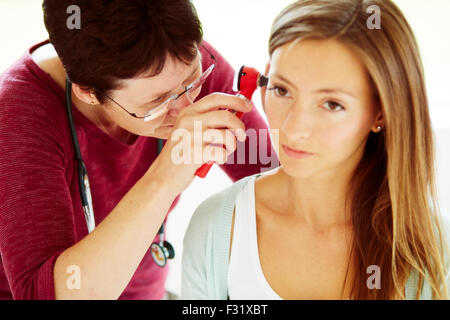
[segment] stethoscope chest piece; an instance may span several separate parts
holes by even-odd
[[[175,251],[172,245],[167,241],[162,241],[164,232],[164,223],[163,223],[158,233],[159,238],[159,242],[153,242],[150,248],[150,250],[152,257],[154,261],[159,267],[163,267],[167,264],[167,260],[169,259],[173,259],[175,255]]]
[[[163,244],[164,250],[165,248],[165,252],[167,255],[168,259],[173,259],[175,255],[175,251],[173,247],[168,241],[164,241]]]
[[[159,243],[152,243],[151,248],[151,253],[152,257],[155,262],[159,267],[163,267],[165,266],[167,262],[167,258],[163,248]]]
[[[173,259],[175,254],[173,246],[169,243],[169,242],[165,241],[162,243],[152,243],[151,248],[150,246],[151,252],[151,254],[154,261],[159,267],[163,267],[167,264],[167,260],[169,259]]]

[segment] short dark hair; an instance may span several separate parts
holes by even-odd
[[[197,54],[197,48],[203,37],[202,27],[194,7],[190,0],[43,0],[44,21],[50,40],[63,64],[70,80],[75,83],[87,89],[95,89],[99,102],[104,103],[105,97],[101,92],[106,93],[110,90],[119,89],[118,80],[131,78],[149,72],[146,76],[153,76],[158,74],[162,71],[167,55],[187,64],[191,63]],[[68,29],[67,22],[70,16],[67,12],[70,5],[77,5],[80,9],[80,29]]]

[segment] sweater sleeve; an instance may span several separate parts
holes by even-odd
[[[67,138],[66,132],[60,128],[65,122],[60,115],[50,112],[49,104],[58,103],[40,96],[32,87],[28,89],[35,93],[32,98],[14,92],[10,95],[0,97],[0,249],[3,266],[14,299],[55,299],[53,270],[55,262],[59,254],[74,243],[74,226],[72,200],[67,182],[66,171],[68,164],[67,148],[63,148],[63,137]]]
[[[439,218],[439,229],[441,233],[442,239],[444,243],[441,243],[438,245],[444,249],[443,265],[445,281],[447,288],[447,293],[450,298],[450,258],[449,254],[450,244],[450,216],[449,212],[441,211]],[[422,290],[420,298],[422,300],[432,300],[432,290],[429,282],[425,280]],[[436,236],[438,236],[436,227],[435,229]],[[414,291],[414,295],[416,290],[417,284]],[[417,274],[416,277],[417,280]]]
[[[182,276],[181,299],[196,300],[203,300],[212,299],[208,292],[207,268],[211,267],[207,260],[208,250],[211,250],[210,244],[212,241],[212,217],[215,213],[214,206],[214,202],[212,198],[208,198],[199,205],[195,211],[191,219],[184,237],[183,244],[182,267]]]
[[[442,226],[441,230],[445,243],[447,250],[445,255],[444,256],[444,265],[445,279],[447,288],[447,292],[449,299],[450,297],[450,212],[448,211],[444,211],[443,215],[441,216],[442,220]]]
[[[231,221],[236,195],[246,179],[242,180],[223,190],[213,195],[201,203],[194,212],[184,237],[183,246],[182,269],[182,288],[181,299],[203,300],[210,299],[226,299],[227,293],[227,285],[226,280],[227,276]]]
[[[211,299],[226,300],[228,293],[228,287],[227,283],[231,228],[233,211],[235,206],[236,197],[248,181],[253,176],[249,176],[240,180],[229,187],[215,194],[204,201],[198,206],[192,217],[184,237],[183,247],[182,268],[182,299],[189,299],[200,300]]]

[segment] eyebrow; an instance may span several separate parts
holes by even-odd
[[[322,89],[316,90],[315,93],[320,93],[337,94],[343,94],[355,99],[357,98],[351,93],[341,89],[337,88],[324,88]]]
[[[163,93],[157,94],[157,98],[154,99],[143,104],[143,105],[155,102],[163,98],[164,98],[168,97],[171,92],[173,92],[173,90],[170,90]],[[198,70],[198,68],[195,68],[191,74],[184,80],[183,84],[187,82],[187,80],[191,78]],[[199,50],[200,58],[200,67],[202,64],[202,56]]]
[[[324,93],[333,94],[331,93],[338,94],[344,94],[352,98],[356,99],[356,97],[351,93],[345,90],[338,88],[324,88],[314,91],[314,93]],[[279,74],[274,74],[274,76],[280,79],[285,82],[294,87],[296,87],[291,81]]]

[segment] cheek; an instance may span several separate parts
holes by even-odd
[[[167,113],[155,119],[150,121],[146,122],[142,119],[139,127],[144,130],[149,131],[153,131],[160,127],[165,121],[167,114]]]
[[[320,139],[325,146],[332,150],[341,149],[352,139],[354,132],[355,134],[355,129],[350,122],[345,122],[343,123],[335,124],[324,126],[321,131],[316,132],[320,135]]]
[[[164,122],[164,117],[159,118],[151,121],[145,122],[144,119],[136,119],[131,116],[123,115],[116,115],[115,119],[115,123],[124,129],[134,134],[141,136],[151,136],[160,126]]]
[[[326,153],[340,159],[345,159],[352,155],[360,148],[367,137],[367,131],[361,120],[360,121],[348,119],[345,122],[333,124],[322,128],[322,130],[317,132],[322,145],[324,148]]]
[[[271,105],[267,98],[265,100],[265,112],[267,119],[270,128],[279,129],[282,125],[287,115],[281,108],[276,108],[272,106]]]

